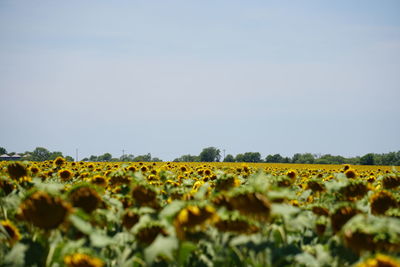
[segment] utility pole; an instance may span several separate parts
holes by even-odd
[[[225,149],[223,149],[223,159],[225,159]]]
[[[123,148],[122,152],[122,156],[121,160],[124,160],[124,154],[125,150]]]

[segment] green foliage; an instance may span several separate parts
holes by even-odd
[[[0,147],[0,155],[7,154],[7,150],[3,147]]]
[[[227,155],[226,156],[223,161],[226,162],[235,162],[235,159],[233,155],[229,154]]]
[[[209,147],[203,149],[199,156],[200,157],[200,161],[205,162],[216,162],[220,161],[221,156],[220,154],[220,150],[214,147]]]

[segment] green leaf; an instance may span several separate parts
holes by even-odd
[[[100,247],[98,248],[104,247],[106,246],[114,243],[113,239],[109,237],[98,232],[93,232],[95,233],[90,234],[90,238],[91,244],[95,247]]]
[[[90,235],[93,231],[93,229],[91,225],[78,216],[74,215],[70,215],[69,219],[74,226],[80,231],[85,234]]]
[[[11,250],[4,259],[4,262],[5,266],[13,266],[17,267],[21,266],[25,266],[25,258],[24,256],[28,248],[28,246],[21,243],[16,243]]]
[[[188,258],[192,251],[194,251],[197,247],[196,245],[190,242],[182,242],[180,246],[178,256],[178,261],[180,265],[184,265],[185,262]]]
[[[164,257],[170,260],[173,260],[173,253],[178,247],[178,241],[176,237],[168,236],[170,237],[165,237],[161,235],[159,235],[156,239],[149,247],[145,249],[145,258],[148,263],[150,263],[154,262],[157,257],[162,255]]]
[[[167,205],[159,214],[161,218],[164,218],[170,222],[172,221],[174,216],[184,207],[185,203],[182,201],[176,200]]]

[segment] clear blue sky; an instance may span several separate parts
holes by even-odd
[[[119,157],[122,152],[138,155],[148,153],[168,161],[184,154],[198,154],[203,147],[214,146],[233,154],[256,150],[263,155],[278,153],[288,156],[298,152],[327,153],[351,156],[400,150],[400,1],[145,1],[33,1],[1,0],[0,6],[0,145],[10,151],[23,152],[40,146],[72,156],[79,147],[80,158],[107,152]]]

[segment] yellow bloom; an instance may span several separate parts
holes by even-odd
[[[103,261],[98,258],[90,256],[86,254],[78,253],[74,253],[76,254],[69,255],[65,257],[64,258],[64,263],[69,267],[100,267],[104,266],[104,265]]]
[[[6,236],[7,242],[8,242],[12,245],[13,244],[21,239],[21,235],[18,229],[11,221],[7,220],[2,220],[4,221],[0,221],[0,225],[4,228],[7,234],[7,238]]]
[[[395,259],[385,255],[381,254],[377,254],[375,257],[364,261],[356,265],[355,267],[396,267],[400,266],[400,262]]]

